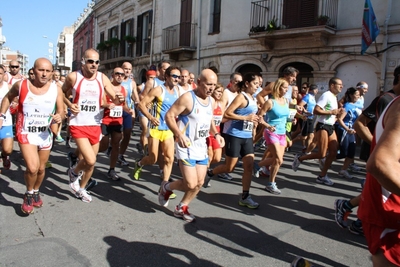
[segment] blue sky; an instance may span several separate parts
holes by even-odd
[[[13,1],[1,1],[0,8],[0,16],[3,22],[2,32],[6,39],[6,43],[2,46],[8,46],[13,52],[17,50],[29,56],[29,60],[28,67],[32,67],[35,60],[40,57],[48,57],[49,42],[54,42],[56,46],[58,36],[63,30],[64,26],[71,26],[84,11],[90,1],[86,0],[22,0],[17,2]],[[42,37],[47,35],[47,39]]]

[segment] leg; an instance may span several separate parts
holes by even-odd
[[[163,181],[168,181],[170,177],[174,160],[174,138],[168,138],[161,143],[161,148],[163,152],[163,163],[164,161],[163,168]]]
[[[92,145],[90,143],[88,138],[76,138],[76,143],[79,149],[81,158],[74,170],[73,170],[75,174],[77,174],[81,171],[84,171],[84,175],[82,177],[80,184],[80,188],[85,188],[86,185],[89,179],[91,178],[97,158],[97,154],[99,149],[99,143]]]
[[[373,267],[394,267],[398,265],[393,264],[389,261],[387,260],[382,251],[383,250],[379,250],[376,254],[372,255],[371,260],[372,258]]]
[[[122,133],[113,131],[111,134],[111,145],[112,149],[110,155],[110,169],[114,169],[116,165],[120,151],[119,152],[121,137],[122,139]]]

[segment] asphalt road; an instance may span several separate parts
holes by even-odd
[[[159,207],[156,195],[160,184],[159,170],[156,166],[144,168],[141,179],[137,181],[131,178],[134,160],[139,156],[134,147],[139,137],[134,135],[127,153],[130,166],[116,168],[122,178],[119,182],[107,179],[108,159],[104,153],[100,153],[93,177],[100,183],[92,190],[93,202],[88,204],[76,199],[69,189],[66,172],[68,164],[66,156],[69,150],[62,144],[56,144],[50,156],[53,168],[46,170],[46,178],[40,190],[45,205],[27,217],[20,208],[25,187],[23,177],[24,163],[16,143],[12,157],[12,168],[2,172],[0,182],[0,227],[0,266],[289,266],[295,255],[300,255],[321,266],[372,266],[364,237],[355,235],[337,226],[334,220],[333,202],[337,198],[349,198],[361,192],[360,181],[366,173],[358,173],[353,180],[344,180],[337,175],[341,162],[335,162],[329,175],[336,184],[332,187],[316,184],[315,179],[319,170],[316,162],[311,161],[301,165],[296,173],[290,169],[294,151],[286,153],[283,165],[278,175],[277,183],[282,192],[278,197],[263,190],[267,182],[266,178],[253,179],[251,193],[254,200],[260,203],[260,208],[253,210],[239,206],[238,202],[241,191],[241,168],[237,167],[230,182],[213,179],[210,188],[202,189],[197,198],[190,204],[190,212],[196,216],[195,223],[187,223],[173,216],[172,210],[182,196],[183,192],[175,192],[178,196],[175,200],[171,200],[168,208]],[[175,165],[172,178],[180,178],[179,170]],[[348,219],[355,220],[354,212]],[[263,151],[257,151],[258,159]],[[358,161],[361,166],[366,165]]]

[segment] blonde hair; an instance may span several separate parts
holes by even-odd
[[[272,93],[271,93],[274,99],[275,98],[279,98],[279,91],[282,86],[286,83],[286,84],[290,84],[289,83],[286,79],[282,78],[278,78],[280,79],[276,80],[272,89]]]

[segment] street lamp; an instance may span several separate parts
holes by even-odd
[[[43,35],[43,39],[44,38],[49,40],[48,47],[48,54],[49,52],[48,57],[49,59],[53,65],[56,65],[55,61],[56,57],[56,50],[54,48],[54,42],[53,42],[45,35]]]

